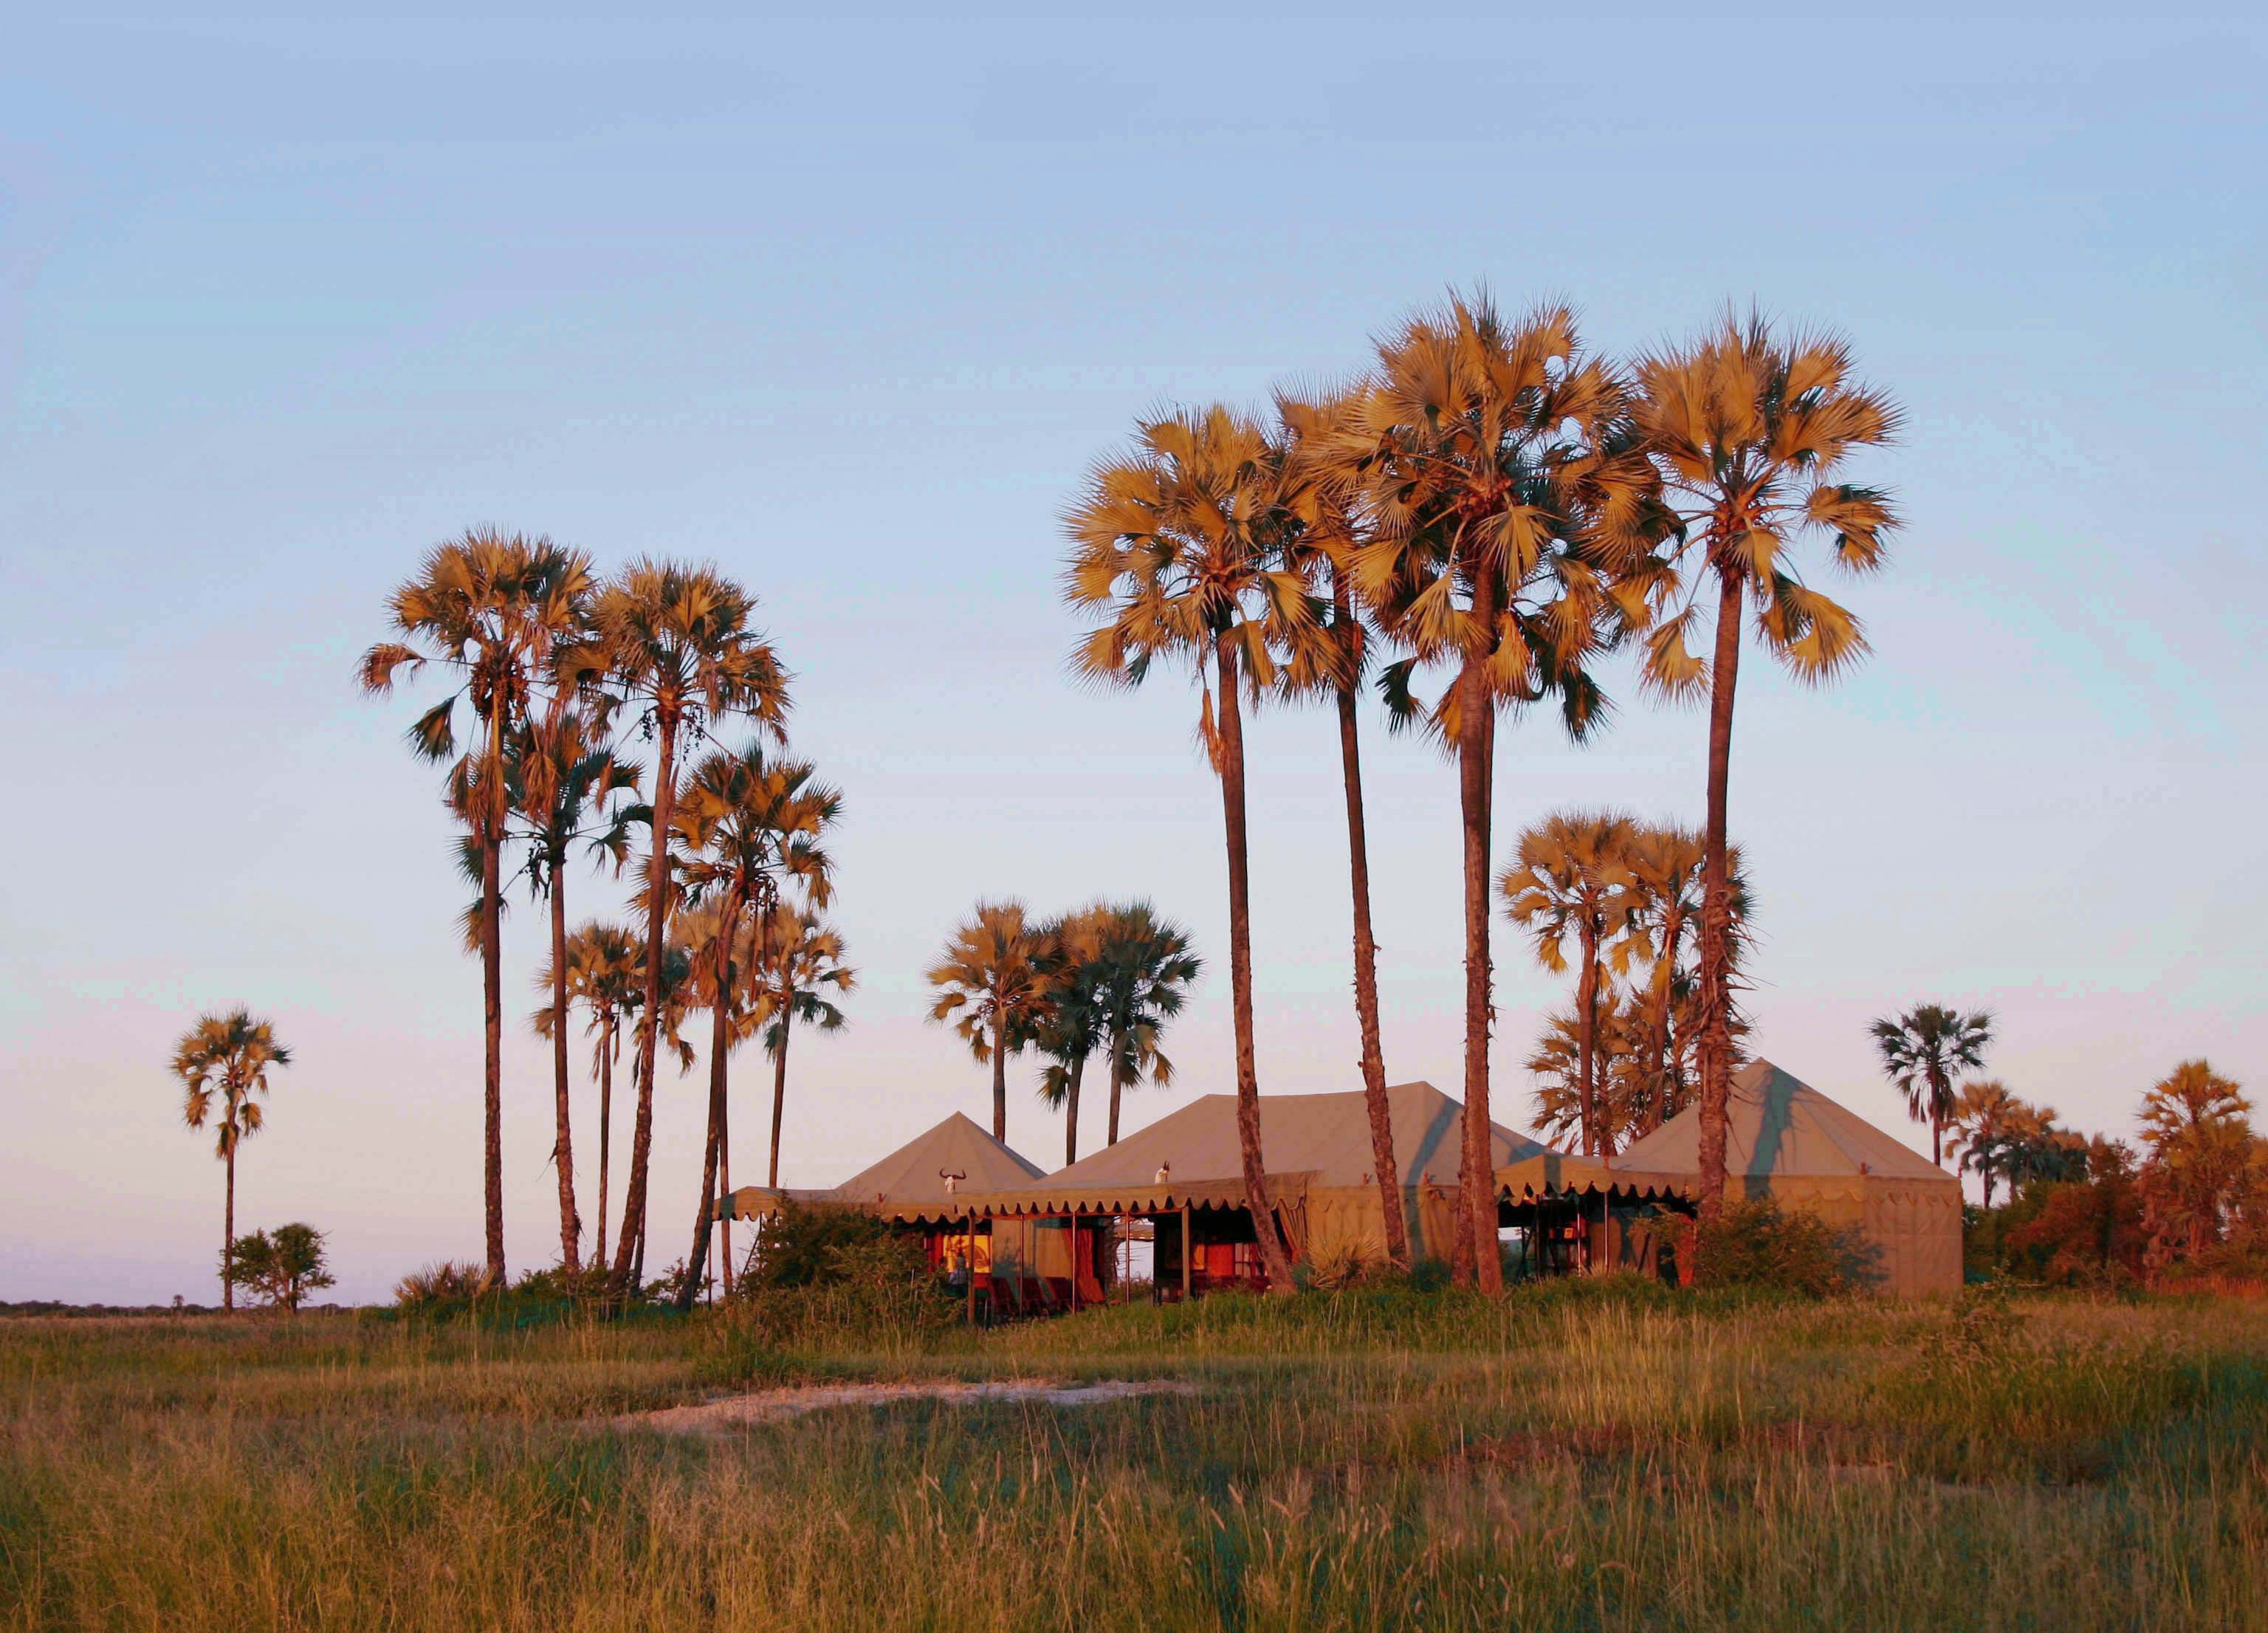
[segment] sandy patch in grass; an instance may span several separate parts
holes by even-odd
[[[1061,1407],[1084,1406],[1147,1395],[1197,1394],[1197,1385],[1172,1379],[1101,1380],[1076,1384],[1035,1379],[974,1383],[951,1381],[841,1384],[773,1388],[695,1404],[643,1412],[617,1420],[619,1426],[679,1432],[707,1432],[744,1423],[777,1420],[837,1407],[882,1407],[917,1400],[932,1400],[955,1406],[994,1402],[1032,1402]]]

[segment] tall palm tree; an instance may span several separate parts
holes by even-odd
[[[755,600],[744,588],[712,568],[644,558],[625,568],[594,597],[590,612],[593,637],[562,659],[563,676],[572,684],[608,687],[637,715],[657,746],[654,794],[649,815],[652,841],[642,902],[646,930],[646,989],[639,1015],[638,1093],[625,1216],[642,1220],[645,1208],[665,944],[676,886],[670,869],[679,743],[688,730],[698,736],[729,715],[746,715],[776,741],[784,740],[791,675],[770,644],[750,624]],[[629,1291],[637,1247],[626,1229],[612,1269],[609,1295],[618,1299]]]
[[[1606,364],[1581,351],[1571,313],[1554,307],[1508,322],[1482,294],[1414,318],[1381,343],[1367,386],[1333,426],[1326,448],[1331,480],[1359,497],[1371,536],[1352,555],[1354,587],[1381,629],[1410,652],[1381,677],[1391,705],[1414,710],[1409,680],[1418,666],[1447,665],[1454,673],[1430,722],[1458,756],[1464,894],[1465,962],[1464,1113],[1460,1185],[1468,1234],[1454,1262],[1462,1269],[1468,1247],[1484,1289],[1501,1289],[1490,1138],[1489,1039],[1493,1013],[1489,936],[1490,844],[1496,717],[1500,710],[1555,699],[1566,730],[1580,741],[1602,719],[1607,704],[1587,664],[1648,614],[1654,477],[1627,425],[1622,383]]]
[[[1647,1098],[1650,1114],[1662,1119],[1683,1108],[1690,1085],[1685,1067],[1696,1041],[1686,1035],[1688,1017],[1698,1021],[1697,977],[1685,960],[1685,949],[1701,913],[1706,849],[1701,833],[1680,826],[1641,826],[1624,855],[1636,898],[1632,923],[1635,953],[1648,967],[1646,1070],[1655,1080]],[[1730,949],[1735,971],[1747,945],[1753,901],[1740,847],[1734,844],[1727,852],[1731,920]],[[1746,1032],[1737,1013],[1731,1019],[1736,1035]]]
[[[480,729],[479,746],[452,778],[460,790],[480,792],[470,811],[482,859],[480,949],[483,971],[485,1143],[484,1170],[486,1275],[499,1284],[505,1276],[502,1199],[500,863],[508,810],[504,760],[512,732],[528,723],[534,688],[554,672],[558,655],[579,632],[591,584],[588,556],[541,539],[477,529],[429,551],[416,576],[394,591],[387,611],[399,641],[376,644],[363,656],[357,675],[366,694],[388,695],[400,672],[438,663],[461,678],[459,687],[411,725],[409,739],[420,757],[439,762],[457,753],[453,714],[459,697],[468,698]]]
[[[1984,1208],[1992,1207],[1996,1182],[2007,1166],[2010,1149],[2036,1119],[2030,1109],[1999,1079],[1971,1079],[1961,1085],[1948,1122],[1956,1169],[1975,1172],[1982,1181]]]
[[[1022,902],[1009,901],[979,902],[971,919],[958,928],[924,977],[938,992],[930,1013],[932,1021],[952,1023],[977,1061],[992,1066],[993,1137],[1006,1142],[1005,1061],[1037,1040],[1048,1005],[1047,926],[1030,919]]]
[[[2250,1103],[2237,1083],[2215,1072],[2205,1059],[2182,1062],[2145,1094],[2140,1111],[2141,1135],[2159,1189],[2171,1201],[2175,1221],[2185,1232],[2187,1251],[2193,1255],[2219,1238],[2230,1199],[2243,1179],[2255,1149],[2250,1124]]]
[[[1110,909],[1101,903],[1068,915],[1043,927],[1045,1000],[1035,1045],[1048,1062],[1038,1090],[1044,1103],[1065,1114],[1065,1165],[1078,1161],[1079,1122],[1083,1078],[1087,1061],[1104,1045],[1109,1029],[1104,1018],[1106,971],[1101,957],[1101,929]]]
[[[1912,1118],[1930,1123],[1933,1136],[1933,1161],[1942,1163],[1944,1125],[1957,1111],[1953,1079],[1962,1071],[1982,1070],[1984,1053],[1992,1040],[1993,1019],[1987,1010],[1963,1013],[1940,1004],[1922,1004],[1898,1016],[1875,1019],[1870,1026],[1887,1075],[1905,1098]],[[1706,1079],[1705,1074],[1703,1107],[1706,1113]],[[1705,1072],[1708,1043],[1704,1036]]]
[[[808,762],[768,759],[761,745],[752,745],[737,753],[713,752],[698,762],[675,803],[674,821],[687,857],[680,868],[686,895],[713,913],[703,978],[712,1011],[708,1122],[702,1187],[689,1266],[703,1264],[709,1252],[719,1170],[729,1188],[727,1064],[737,1013],[749,1003],[771,958],[770,934],[787,888],[795,888],[814,908],[826,906],[831,896],[832,862],[821,842],[841,815],[841,794],[820,782]],[[736,966],[734,953],[751,919],[757,931],[757,946]],[[681,1308],[689,1309],[698,1291],[697,1277],[688,1275],[678,1296]],[[730,1279],[728,1235],[725,1285]]]
[[[239,1007],[224,1013],[205,1013],[176,1043],[171,1070],[187,1086],[183,1117],[188,1129],[202,1130],[210,1119],[217,1122],[216,1154],[226,1166],[225,1222],[221,1276],[225,1308],[233,1309],[233,1285],[229,1274],[235,1237],[233,1226],[236,1154],[239,1143],[258,1131],[265,1122],[258,1096],[267,1093],[269,1070],[291,1063],[291,1051],[276,1041],[272,1024]]]
[[[555,1040],[563,1033],[563,1011],[556,1004],[563,972],[566,997],[584,1006],[588,1018],[586,1031],[593,1039],[593,1071],[600,1085],[598,1209],[592,1265],[607,1263],[611,1131],[611,1083],[623,1024],[638,1008],[644,991],[643,945],[630,928],[589,920],[567,937],[561,954],[538,972],[536,986],[552,997],[531,1014],[530,1024],[540,1037]]]
[[[1729,755],[1743,615],[1753,600],[1757,638],[1800,680],[1826,682],[1865,651],[1858,620],[1794,573],[1790,546],[1806,531],[1832,537],[1834,559],[1853,572],[1876,569],[1895,519],[1887,492],[1839,480],[1852,455],[1892,439],[1900,415],[1887,397],[1853,380],[1848,345],[1831,335],[1779,335],[1759,315],[1742,321],[1730,314],[1694,343],[1646,355],[1636,364],[1636,419],[1661,475],[1664,499],[1678,518],[1680,586],[1691,592],[1680,609],[1658,618],[1647,643],[1645,673],[1652,687],[1670,695],[1710,696],[1704,898],[1699,972],[1702,999],[1699,1211],[1713,1218],[1724,1197],[1733,969],[1731,876],[1727,835]],[[1713,580],[1716,607],[1705,658],[1695,649],[1705,629],[1699,597]]]
[[[1272,686],[1284,664],[1325,661],[1322,626],[1304,576],[1274,548],[1275,519],[1280,510],[1282,468],[1263,428],[1247,416],[1218,405],[1204,410],[1164,415],[1140,423],[1132,449],[1099,461],[1065,519],[1071,548],[1064,579],[1065,598],[1077,611],[1103,617],[1080,643],[1073,662],[1085,674],[1114,684],[1138,686],[1158,660],[1190,665],[1204,693],[1199,731],[1221,786],[1227,864],[1232,1015],[1235,1038],[1237,1120],[1244,1180],[1266,1280],[1272,1291],[1291,1291],[1291,1267],[1265,1184],[1252,1016],[1248,867],[1242,709]]]
[[[784,902],[775,911],[767,958],[757,967],[759,991],[754,1016],[763,1026],[763,1046],[774,1062],[774,1080],[767,1185],[777,1188],[789,1046],[792,1027],[798,1024],[823,1032],[839,1031],[846,1022],[842,1011],[828,996],[849,993],[856,986],[857,972],[844,961],[844,947],[840,934],[811,910]]]
[[[553,1024],[543,1030],[553,1046],[555,1087],[555,1162],[561,1215],[562,1266],[571,1272],[579,1269],[580,1219],[575,1199],[567,1026],[570,971],[565,902],[565,871],[571,848],[579,839],[614,861],[618,872],[627,857],[630,822],[627,811],[608,817],[605,802],[616,794],[637,789],[642,771],[635,763],[617,761],[605,743],[604,722],[560,699],[517,733],[507,747],[505,773],[508,802],[527,848],[526,873],[531,891],[549,900],[551,953],[547,967],[551,982]]]
[[[1329,431],[1351,404],[1347,395],[1312,403],[1279,394],[1280,457],[1285,466],[1285,553],[1323,583],[1328,603],[1329,663],[1307,673],[1295,666],[1284,672],[1283,688],[1290,696],[1329,695],[1336,716],[1349,846],[1354,988],[1361,1070],[1388,1259],[1404,1269],[1411,1263],[1383,1063],[1357,703],[1369,655],[1366,628],[1351,588],[1354,554],[1366,540],[1349,489],[1330,480]]]
[[[1521,836],[1517,862],[1499,881],[1507,917],[1530,932],[1540,964],[1557,974],[1567,969],[1566,942],[1572,933],[1580,960],[1576,1000],[1579,1092],[1585,1154],[1612,1152],[1594,1111],[1599,1081],[1596,1043],[1604,949],[1624,937],[1638,905],[1628,857],[1638,827],[1626,814],[1608,811],[1556,813]]]

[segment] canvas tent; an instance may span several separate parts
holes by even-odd
[[[1785,1207],[1807,1209],[1834,1225],[1851,1229],[1880,1290],[1901,1295],[1957,1290],[1962,1281],[1962,1194],[1958,1181],[1841,1105],[1771,1063],[1759,1058],[1734,1075],[1727,1104],[1727,1195],[1771,1198]],[[1608,1161],[1549,1153],[1510,1165],[1498,1173],[1499,1193],[1513,1201],[1572,1193],[1602,1194],[1621,1200],[1693,1196],[1700,1183],[1698,1108],[1690,1107]]]
[[[995,1217],[1020,1215],[1170,1216],[1187,1209],[1241,1215],[1247,1203],[1233,1093],[1208,1095],[1066,1168],[986,1196],[982,1203]],[[1359,1092],[1263,1095],[1260,1100],[1263,1157],[1270,1197],[1293,1254],[1319,1262],[1346,1254],[1383,1257],[1384,1237],[1366,1096]],[[1447,1256],[1458,1173],[1462,1107],[1426,1082],[1390,1086],[1387,1092],[1413,1254]],[[1544,1151],[1537,1143],[1491,1124],[1492,1168]]]
[[[969,1211],[965,1195],[1027,1183],[1043,1174],[1038,1166],[998,1141],[965,1114],[955,1113],[841,1184],[822,1189],[776,1189],[766,1187],[741,1187],[730,1196],[731,1212],[737,1218],[759,1218],[777,1210],[780,1199],[863,1205],[909,1221],[964,1217]],[[946,1174],[957,1175],[948,1189]]]

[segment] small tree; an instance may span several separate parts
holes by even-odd
[[[336,1284],[325,1254],[325,1235],[308,1224],[296,1222],[278,1226],[273,1232],[260,1230],[237,1239],[224,1262],[224,1275],[232,1289],[240,1289],[254,1301],[270,1307],[280,1306],[295,1313],[306,1293]]]

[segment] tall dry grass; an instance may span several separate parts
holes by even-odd
[[[1947,1309],[1689,1302],[1610,1290],[1497,1306],[1403,1293],[1118,1310],[921,1349],[852,1342],[768,1359],[764,1372],[1184,1375],[1204,1391],[1082,1409],[922,1402],[828,1412],[703,1438],[668,1438],[618,1422],[642,1407],[696,1396],[735,1359],[725,1322],[502,1332],[340,1320],[0,1324],[0,1629],[2158,1629],[2268,1628],[2268,1343],[2257,1307],[2051,1301]]]

